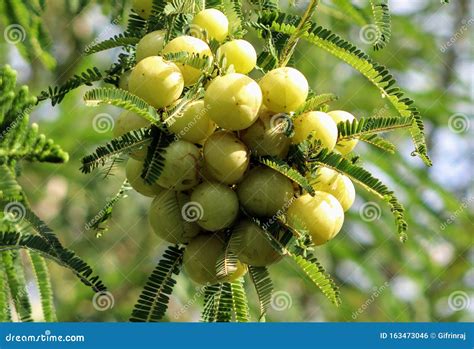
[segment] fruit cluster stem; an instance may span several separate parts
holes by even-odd
[[[286,66],[293,53],[298,42],[302,31],[304,28],[306,23],[310,20],[316,9],[319,3],[319,0],[310,0],[306,9],[294,33],[290,37],[282,51],[280,58],[280,62],[279,66],[282,67]]]

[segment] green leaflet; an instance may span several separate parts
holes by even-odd
[[[10,296],[13,301],[14,306],[21,322],[29,322],[33,321],[31,317],[32,311],[23,271],[22,267],[19,265],[18,254],[16,251],[4,251],[0,253],[4,267],[5,272],[7,277],[7,281],[10,293]]]
[[[291,254],[292,258],[301,269],[308,277],[321,291],[331,302],[337,306],[340,306],[341,300],[339,294],[338,288],[334,282],[314,256],[310,255],[306,257],[302,256],[303,255]]]
[[[55,309],[53,301],[53,293],[50,281],[49,273],[44,259],[39,255],[33,252],[29,252],[28,255],[29,255],[39,290],[41,301],[44,321],[49,322],[53,322],[57,321]]]
[[[365,118],[355,119],[351,121],[347,120],[347,121],[338,123],[338,141],[358,138],[376,133],[391,131],[402,128],[410,128],[414,120],[410,117],[373,117],[371,118]]]
[[[90,106],[109,105],[113,105],[129,111],[134,112],[158,127],[162,127],[161,124],[160,117],[154,108],[142,99],[134,95],[127,91],[115,88],[96,88],[86,92],[84,98],[86,105]]]
[[[263,320],[265,316],[267,310],[270,304],[273,291],[273,284],[266,267],[261,267],[249,266],[249,275],[255,287],[259,301],[260,307],[260,313],[259,320]]]
[[[164,253],[162,258],[150,276],[133,310],[130,321],[135,322],[154,322],[162,319],[167,309],[170,296],[176,283],[174,276],[179,274],[183,257],[184,249],[177,246],[170,246]]]
[[[376,33],[376,38],[373,43],[374,50],[378,50],[382,49],[387,45],[390,40],[391,34],[391,21],[388,4],[388,0],[370,0],[371,9],[375,27],[377,28]],[[362,27],[362,32],[364,29]]]

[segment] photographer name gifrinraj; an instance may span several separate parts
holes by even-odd
[[[466,339],[466,334],[465,332],[461,333],[445,332],[440,332],[437,334],[437,338],[440,339],[460,339],[465,341]]]

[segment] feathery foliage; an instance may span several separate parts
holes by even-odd
[[[273,293],[273,283],[266,267],[249,266],[249,275],[254,285],[259,299],[260,311],[259,320],[263,320],[269,306],[271,302],[271,298]]]
[[[53,69],[56,65],[56,61],[51,52],[53,43],[49,34],[45,28],[41,16],[44,9],[37,1],[19,0],[5,0],[0,3],[0,21],[6,24],[4,35],[7,42],[17,47],[21,55],[28,61],[38,61],[49,69]]]
[[[407,128],[411,127],[413,120],[411,117],[377,117],[373,118],[365,118],[355,119],[351,121],[340,122],[338,125],[338,141],[359,138],[376,133],[380,133],[395,130],[401,128]]]
[[[374,134],[370,134],[372,135],[364,135],[359,138],[360,140],[372,145],[380,149],[390,153],[395,153],[396,147],[394,144],[387,140]]]
[[[20,175],[17,164],[21,161],[62,163],[68,161],[68,155],[57,145],[53,141],[38,133],[38,125],[29,123],[29,115],[36,103],[36,98],[30,95],[26,87],[16,88],[16,72],[7,65],[0,69],[0,85],[1,89],[0,104],[0,247],[5,266],[4,270],[9,291],[7,295],[13,302],[16,311],[21,321],[31,321],[31,308],[29,304],[29,296],[24,285],[24,266],[18,256],[20,250],[25,249],[29,252],[32,270],[37,282],[45,321],[55,321],[56,319],[49,276],[46,265],[43,258],[48,258],[69,269],[85,284],[97,292],[105,290],[105,287],[97,276],[92,275],[92,270],[89,266],[70,250],[64,248],[54,232],[31,211],[25,194],[16,179]]]
[[[135,46],[138,43],[140,39],[136,37],[128,37],[123,34],[119,34],[109,39],[103,41],[90,47],[85,50],[87,54],[93,54],[102,51],[114,48],[121,47]]]
[[[388,43],[390,39],[391,35],[391,22],[388,4],[388,0],[370,0],[370,2],[374,23],[377,29],[377,35],[376,39],[373,44],[374,50],[379,50],[385,47]]]
[[[341,301],[339,293],[338,288],[332,279],[325,271],[321,264],[318,262],[317,258],[310,254],[311,255],[304,256],[300,254],[291,254],[292,258],[301,269],[308,277],[321,291],[331,302],[337,306],[340,306]]]
[[[23,269],[17,264],[20,263],[17,251],[1,251],[2,260],[7,278],[10,294],[12,301],[21,322],[32,322],[32,310],[28,295]]]
[[[53,294],[49,274],[46,263],[43,257],[33,252],[29,252],[28,254],[30,258],[33,269],[40,294],[41,301],[44,321],[48,322],[52,322],[57,321],[55,308],[53,301]]]
[[[179,274],[182,262],[184,249],[177,246],[170,246],[165,252],[162,258],[150,276],[135,306],[131,316],[130,321],[135,322],[155,322],[162,319],[167,309],[170,296],[176,283],[174,276]]]
[[[164,155],[167,151],[166,148],[171,144],[175,137],[173,137],[159,129],[153,126],[151,130],[152,134],[152,140],[148,149],[147,156],[145,160],[141,176],[145,182],[151,185],[157,181],[161,175],[164,167]]]
[[[142,99],[134,95],[127,91],[115,88],[98,88],[96,89],[90,90],[85,94],[84,99],[87,106],[112,105],[122,108],[135,113],[139,115],[153,124],[157,125],[161,125],[159,122],[160,118],[155,109]]]
[[[86,229],[92,229],[97,231],[96,237],[102,237],[103,233],[109,229],[107,225],[112,215],[113,209],[116,204],[122,199],[127,197],[127,194],[132,188],[128,180],[125,180],[121,186],[119,190],[112,199],[108,200],[104,206],[93,218],[90,222],[86,224]]]
[[[38,97],[38,101],[42,101],[50,98],[53,106],[60,103],[69,92],[83,85],[92,86],[93,83],[101,80],[104,78],[104,74],[100,72],[98,68],[94,67],[92,69],[88,69],[81,74],[76,74],[62,85],[60,86],[50,87],[46,90],[41,92]]]
[[[233,305],[232,289],[230,283],[220,283],[206,286],[204,293],[204,305],[202,315],[202,321],[209,322],[228,322],[232,321],[233,311],[234,303]]]
[[[296,110],[293,116],[293,118],[294,118],[304,113],[311,111],[316,110],[322,105],[329,103],[329,102],[337,100],[338,98],[337,96],[331,93],[326,93],[328,94],[322,94],[314,96],[310,98],[300,107]]]
[[[307,179],[300,173],[295,169],[291,167],[284,161],[276,158],[268,157],[261,157],[259,160],[262,164],[277,171],[299,185],[305,190],[309,193],[313,195],[314,194],[314,190],[311,186]]]
[[[146,128],[128,132],[121,136],[112,140],[104,145],[98,147],[95,152],[85,157],[81,160],[82,164],[81,169],[82,173],[89,173],[100,166],[104,166],[111,161],[112,161],[123,154],[127,154],[139,148],[146,146],[151,141],[151,130]]]
[[[236,322],[249,322],[250,318],[248,302],[245,291],[244,286],[244,280],[242,277],[241,279],[234,281],[230,283],[230,287],[232,295],[232,308],[235,318]]]
[[[222,278],[226,277],[236,271],[238,267],[238,260],[237,253],[238,247],[241,242],[241,235],[237,233],[233,233],[228,237],[222,255],[217,259],[216,266],[216,275],[218,278]]]

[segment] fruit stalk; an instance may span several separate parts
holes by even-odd
[[[290,37],[283,49],[279,61],[279,67],[285,67],[290,59],[299,40],[301,32],[305,25],[308,20],[310,20],[316,9],[319,3],[319,0],[310,0],[306,9],[294,33]]]

